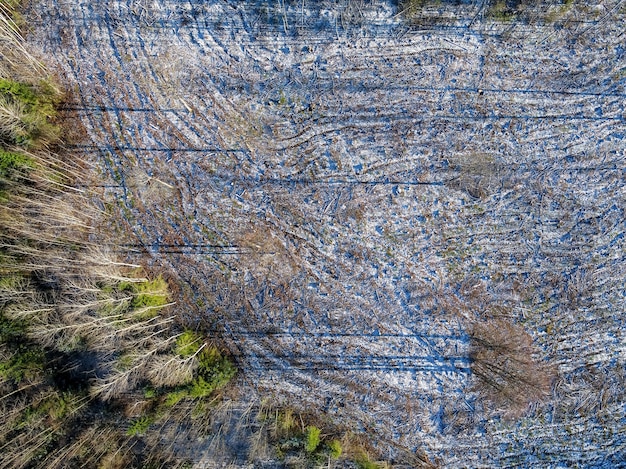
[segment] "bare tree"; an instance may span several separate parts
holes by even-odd
[[[470,347],[471,369],[477,379],[476,390],[493,405],[495,410],[509,417],[519,416],[527,410],[531,404],[541,402],[549,396],[553,376],[552,370],[538,359],[538,351],[533,345],[531,336],[524,331],[522,327],[501,319],[492,319],[473,323],[470,330]]]

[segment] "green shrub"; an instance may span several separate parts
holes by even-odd
[[[225,386],[236,373],[236,367],[214,347],[205,347],[198,353],[202,342],[200,336],[194,332],[188,330],[179,336],[175,348],[175,353],[184,358],[196,355],[198,362],[198,368],[191,383],[186,386],[177,388],[165,396],[164,405],[168,407],[174,406],[183,399],[188,398],[197,399],[209,396],[215,391]]]
[[[151,418],[145,416],[135,420],[129,427],[126,433],[129,436],[138,436],[144,434],[153,422]]]
[[[0,377],[6,379],[12,380],[16,384],[26,379],[32,379],[43,370],[44,360],[44,353],[40,350],[32,348],[27,348],[23,347],[16,352],[8,359],[0,362]]]
[[[5,178],[9,179],[13,178],[16,172],[35,168],[34,162],[29,156],[14,152],[10,152],[0,149],[0,178]]]
[[[5,343],[17,343],[24,340],[28,326],[27,322],[24,320],[9,319],[0,313],[0,342]]]
[[[7,79],[0,79],[0,123],[0,133],[5,143],[11,145],[28,146],[36,146],[40,143],[46,144],[56,139],[58,135],[58,127],[51,122],[56,115],[55,106],[59,100],[59,96],[52,86],[43,80],[38,87]]]
[[[508,8],[506,1],[502,0],[497,0],[492,4],[487,13],[492,18],[497,21],[504,22],[509,22],[514,20],[516,16],[514,12]]]
[[[359,469],[382,469],[384,466],[376,462],[372,461],[369,455],[363,451],[358,456],[355,461]]]
[[[409,21],[417,19],[426,5],[433,2],[435,0],[400,0],[398,3],[398,11]]]
[[[188,358],[196,353],[200,347],[202,343],[200,336],[194,332],[190,330],[185,330],[178,338],[176,342],[175,350],[176,354],[177,354],[184,358]]]
[[[75,407],[73,395],[69,393],[56,393],[43,401],[37,408],[38,413],[45,414],[54,420],[60,420],[70,414]]]
[[[309,426],[307,429],[305,447],[305,451],[308,453],[313,453],[318,447],[320,443],[320,438],[321,430],[317,427],[313,426]]]
[[[134,362],[135,362],[135,358],[132,354],[128,353],[123,353],[125,354],[120,355],[116,361],[113,368],[121,372],[128,371],[132,367]]]
[[[200,398],[205,397],[211,394],[217,387],[215,383],[211,381],[207,381],[201,376],[200,376],[193,380],[189,388],[189,397],[196,398]]]
[[[340,441],[336,439],[334,439],[328,443],[331,458],[337,459],[341,456],[343,449],[342,451],[342,446]]]
[[[300,436],[289,438],[283,439],[278,443],[276,445],[276,449],[278,452],[278,456],[282,459],[287,455],[291,453],[299,453],[302,448],[303,444],[303,435],[298,435]]]
[[[222,367],[214,369],[211,374],[200,375],[192,381],[189,390],[189,396],[193,398],[200,398],[208,396],[216,390],[225,386],[235,374],[235,370],[228,361],[230,368],[222,368]]]
[[[201,398],[206,397],[213,393],[214,391],[223,387],[227,384],[236,373],[236,367],[214,347],[210,347],[202,350],[198,356],[199,365],[197,375],[192,382],[187,388],[188,396],[192,398]]]
[[[227,384],[236,373],[236,368],[229,359],[221,355],[218,349],[214,347],[210,347],[202,350],[202,351],[199,355],[199,366],[198,373],[205,381],[212,383],[217,390]]]
[[[277,427],[281,434],[289,435],[296,427],[296,420],[293,413],[293,409],[288,408],[281,412],[277,414]]]
[[[0,78],[0,93],[13,98],[27,105],[36,106],[39,104],[39,100],[32,86],[27,84]]]
[[[167,282],[160,276],[151,281],[136,283],[132,283],[132,291],[136,294],[131,303],[131,307],[137,309],[145,307],[161,307],[168,303],[168,287]]]

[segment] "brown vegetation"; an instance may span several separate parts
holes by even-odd
[[[0,9],[0,227],[0,411],[3,415],[0,427],[0,467],[145,467],[150,465],[176,467],[186,463],[163,446],[158,434],[144,435],[152,424],[180,426],[189,412],[179,401],[198,402],[224,386],[236,372],[230,361],[196,332],[181,331],[170,314],[165,314],[171,305],[168,284],[160,277],[146,278],[140,266],[118,261],[103,246],[94,229],[105,216],[91,204],[90,194],[73,187],[74,181],[85,178],[83,163],[52,152],[59,129],[54,120],[61,95],[38,62],[23,48],[21,38],[8,16],[14,3],[1,2]]]
[[[487,321],[474,322],[469,332],[470,338],[470,354],[472,371],[477,378],[476,390],[493,405],[495,410],[507,417],[518,417],[526,411],[531,404],[542,402],[550,394],[553,377],[553,371],[538,358],[538,351],[533,345],[531,337],[519,326],[503,319],[491,319]]]

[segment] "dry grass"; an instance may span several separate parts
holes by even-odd
[[[13,19],[16,5],[17,2],[9,0],[0,0],[0,53],[3,59],[0,63],[0,77],[4,78],[9,77],[20,82],[31,83],[36,83],[43,77],[47,76],[46,70],[42,63],[33,56],[24,45],[23,39]]]

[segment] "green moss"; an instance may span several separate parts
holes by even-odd
[[[13,10],[17,8],[21,4],[21,0],[4,0],[5,5],[6,3],[6,8],[9,10]]]
[[[168,283],[160,276],[151,281],[134,282],[130,281],[123,281],[113,285],[105,285],[101,286],[101,290],[105,297],[111,297],[112,293],[119,292],[131,297],[129,304],[123,304],[117,303],[100,307],[100,314],[106,316],[129,312],[134,320],[141,321],[148,320],[159,315],[159,310],[168,304],[169,298]]]
[[[11,20],[15,26],[18,31],[23,31],[28,28],[28,24],[21,13],[19,7],[22,2],[21,0],[3,0],[8,3],[7,8]]]
[[[189,397],[189,391],[186,389],[180,389],[166,394],[164,404],[167,407],[172,407],[178,403],[185,398]]]
[[[134,298],[131,304],[132,307],[136,309],[147,307],[159,307],[164,306],[167,302],[167,293],[141,293]]]
[[[279,105],[284,106],[288,104],[288,100],[284,92],[284,90],[281,90],[280,92],[278,101]]]
[[[381,467],[378,463],[368,460],[357,460],[359,461],[356,461],[358,469],[381,469]]]
[[[139,314],[134,315],[135,320],[140,321],[146,321],[155,317],[158,316],[158,309],[150,309],[143,311]]]

